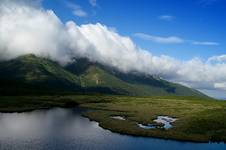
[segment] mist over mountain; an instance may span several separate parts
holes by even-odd
[[[31,53],[37,56],[44,57],[56,61],[62,66],[70,64],[74,58],[87,58],[91,61],[119,69],[122,73],[138,72],[150,75],[156,75],[161,77],[164,79],[175,82],[197,89],[216,89],[226,90],[226,70],[225,55],[211,57],[206,60],[202,60],[198,58],[194,58],[186,61],[182,61],[165,55],[157,56],[154,55],[149,51],[142,49],[133,42],[130,37],[121,35],[107,26],[100,23],[92,24],[91,23],[79,25],[72,21],[62,22],[60,18],[51,10],[44,9],[39,1],[32,1],[24,0],[20,1],[14,0],[1,0],[0,5],[0,60],[8,60],[16,58],[16,57]]]
[[[168,95],[191,96],[207,97],[205,95],[197,91],[178,84],[172,83],[150,75],[137,72],[126,73],[122,72],[116,68],[110,67],[96,62],[92,62],[85,58],[76,59],[74,62],[63,67],[56,62],[48,59],[29,54],[30,55],[24,55],[8,61],[2,61],[0,64],[0,91],[1,95],[12,95],[35,94],[51,94],[83,93],[87,94],[94,93],[125,95],[138,96],[153,96]]]

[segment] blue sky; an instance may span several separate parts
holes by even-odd
[[[100,23],[112,28],[122,35],[128,36],[140,47],[149,51],[155,55],[167,55],[182,60],[188,60],[194,57],[198,57],[205,60],[209,57],[216,55],[221,55],[226,53],[226,44],[225,46],[226,32],[225,28],[226,26],[226,1],[222,0],[156,0],[93,0],[91,4],[91,0],[70,0],[66,1],[60,0],[44,0],[42,3],[43,7],[47,9],[52,9],[58,16],[64,22],[71,20],[75,21],[78,25],[83,24],[100,22]],[[73,12],[77,10],[77,14]],[[175,39],[170,39],[171,36]]]

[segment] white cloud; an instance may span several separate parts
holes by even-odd
[[[175,19],[175,17],[171,15],[162,15],[158,17],[160,20],[167,21],[171,21]]]
[[[117,68],[124,72],[135,71],[144,72],[142,73],[159,75],[165,79],[193,87],[199,89],[220,89],[225,90],[226,76],[226,64],[224,55],[212,57],[205,61],[195,58],[188,61],[181,61],[168,56],[154,56],[149,52],[138,47],[129,37],[121,35],[110,28],[100,23],[94,24],[84,24],[79,26],[74,21],[69,21],[64,24],[55,14],[53,11],[36,6],[14,0],[1,0],[0,5],[0,56],[1,60],[11,59],[24,54],[33,53],[39,56],[48,57],[59,62],[59,63],[64,64],[71,62],[74,57],[85,57],[91,60],[106,64]],[[179,38],[164,38],[158,37],[157,41],[168,43],[177,42],[184,42]]]
[[[108,29],[114,32],[118,32],[117,28],[115,27],[108,27]]]
[[[184,41],[182,38],[174,36],[164,37],[152,35],[147,34],[143,33],[135,33],[134,36],[142,39],[158,43],[167,44],[174,44],[183,43]]]
[[[81,17],[86,17],[87,15],[87,13],[81,9],[76,9],[78,10],[74,10],[73,13],[75,15]]]
[[[192,42],[193,45],[198,45],[211,46],[217,46],[220,44],[216,42],[203,41],[205,42],[197,41]]]
[[[80,5],[69,2],[66,2],[68,7],[72,9],[72,13],[76,16],[81,17],[86,17],[88,15],[86,11],[84,11]]]
[[[209,58],[208,57],[208,62],[211,63],[226,63],[226,55],[222,55],[218,56],[213,56]]]
[[[165,37],[161,36],[151,35],[143,33],[135,33],[134,36],[144,40],[152,41],[152,42],[164,44],[173,44],[188,43],[194,45],[212,46],[216,46],[220,45],[220,44],[216,42],[202,41],[204,42],[200,41],[196,41],[186,40],[182,38],[175,36],[171,36]]]
[[[97,0],[89,0],[89,2],[93,7],[97,6]]]
[[[67,53],[67,51],[63,52],[59,49],[63,49],[67,44],[68,38],[64,30],[64,26],[57,16],[56,16],[52,10],[44,10],[40,8],[35,8],[32,6],[26,4],[28,3],[17,2],[12,0],[10,1],[4,0],[0,2],[0,44],[0,57],[5,58],[13,58],[19,55],[30,53],[33,53],[41,55],[49,56],[52,58],[56,59],[56,57],[62,53]],[[68,61],[69,57],[65,55],[62,57],[58,57],[61,62]]]
[[[220,83],[214,83],[214,87],[218,89],[221,89],[226,90],[226,82],[222,82]]]

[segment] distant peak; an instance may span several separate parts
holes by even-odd
[[[30,53],[31,54],[27,54],[19,56],[18,58],[36,58],[38,57],[34,54]]]

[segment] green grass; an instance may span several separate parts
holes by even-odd
[[[72,107],[76,105],[87,103],[90,103],[109,102],[113,99],[111,96],[91,95],[66,95],[62,96],[0,96],[0,112],[16,112],[27,111],[37,109],[47,108],[58,107],[64,107],[69,105],[67,104],[72,104]]]
[[[88,112],[83,115],[90,118],[90,119],[98,121],[102,127],[109,129],[113,131],[131,135],[160,137],[160,138],[181,140],[202,142],[213,141],[222,141],[226,142],[226,102],[222,101],[217,101],[208,99],[202,100],[196,98],[182,97],[180,100],[180,97],[169,97],[171,98],[163,97],[148,97],[144,98],[130,97],[122,97],[117,100],[106,103],[101,103],[83,104],[82,106],[95,109],[95,111]],[[149,130],[140,128],[137,126],[137,122],[145,124],[154,123],[153,119],[160,115],[166,115],[178,118],[178,120],[173,123],[173,128],[168,130],[162,129],[151,129]],[[116,120],[111,118],[112,115],[120,115],[126,117],[126,121]]]
[[[14,112],[29,111],[34,109],[38,109],[56,107],[63,107],[74,106],[78,104],[82,107],[88,108],[93,110],[85,113],[83,115],[95,121],[99,122],[100,126],[115,132],[138,136],[149,136],[170,139],[201,142],[216,141],[222,141],[226,142],[226,101],[219,101],[212,99],[202,99],[195,97],[180,97],[176,96],[160,97],[132,97],[124,96],[102,95],[67,95],[63,96],[0,96],[0,112]],[[159,115],[166,115],[178,118],[178,120],[173,123],[173,128],[168,130],[160,129],[152,129],[148,130],[137,127],[137,122],[145,124],[154,123],[153,120]],[[126,121],[111,119],[112,115],[120,115],[126,117]]]

